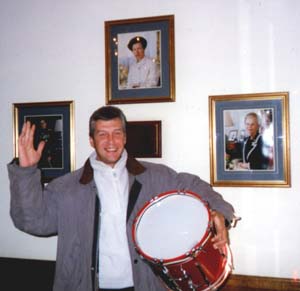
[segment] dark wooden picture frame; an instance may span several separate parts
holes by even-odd
[[[139,158],[161,158],[161,121],[155,121],[132,121],[127,123],[127,142],[126,147],[128,154],[134,157]]]
[[[105,39],[106,83],[106,104],[166,102],[175,102],[175,63],[174,40],[174,15],[161,16],[108,21],[105,22]],[[132,49],[129,45],[130,41],[135,38],[139,39],[143,37],[146,41],[144,50],[145,56],[138,66]],[[155,65],[155,69],[151,69],[151,73],[147,73],[142,77],[142,73],[137,74],[131,73],[131,76],[139,76],[137,81],[136,77],[130,78],[130,71],[138,70],[147,71]],[[155,81],[143,80],[142,79],[151,76],[155,75]],[[133,80],[138,83],[134,85],[128,80]]]

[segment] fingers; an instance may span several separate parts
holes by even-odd
[[[216,249],[221,249],[228,244],[228,240],[227,235],[217,235],[212,238],[213,246]]]
[[[224,216],[220,213],[216,211],[212,211],[211,213],[215,231],[215,236],[212,238],[213,246],[215,249],[219,249],[222,254],[223,252],[223,250],[227,243],[228,245],[229,243],[229,238],[228,231],[225,225],[225,220]]]
[[[217,250],[222,254],[226,255],[226,247],[229,243],[228,242],[228,236],[225,234],[221,234],[223,235],[216,235],[216,236],[212,238],[213,248]]]
[[[35,125],[30,125],[32,124],[28,121],[24,123],[18,142],[18,149],[19,163],[20,167],[25,167],[32,166],[38,163],[39,160],[41,156],[41,153],[44,147],[43,143],[38,146],[39,149],[37,150],[34,149],[34,142],[33,144],[34,139]]]
[[[41,141],[38,145],[37,151],[40,156],[42,155],[42,152],[44,148],[46,143],[44,142],[46,141]]]
[[[26,133],[27,131],[27,123],[25,122],[22,127],[21,133],[19,137],[19,144],[24,144],[25,140]]]
[[[19,137],[19,142],[20,140],[21,145],[25,146],[29,144],[33,144],[34,133],[35,131],[35,126],[33,123],[32,127],[30,121],[28,121],[23,124],[23,125],[21,133]]]

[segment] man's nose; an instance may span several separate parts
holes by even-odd
[[[113,143],[114,141],[114,137],[111,133],[111,135],[108,135],[108,141],[109,143]]]

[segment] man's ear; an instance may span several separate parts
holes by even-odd
[[[91,137],[89,137],[89,139],[90,145],[94,148],[95,148],[94,141],[95,140]]]

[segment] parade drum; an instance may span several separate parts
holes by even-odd
[[[143,208],[139,211],[133,223],[132,230],[133,239],[136,250],[142,259],[144,259],[161,279],[165,283],[166,287],[175,291],[189,291],[216,290],[224,281],[232,270],[232,261],[231,252],[229,246],[224,247],[223,254],[218,250],[214,249],[211,240],[214,234],[210,212],[208,206],[197,194],[187,191],[171,191],[160,194],[145,204]]]

